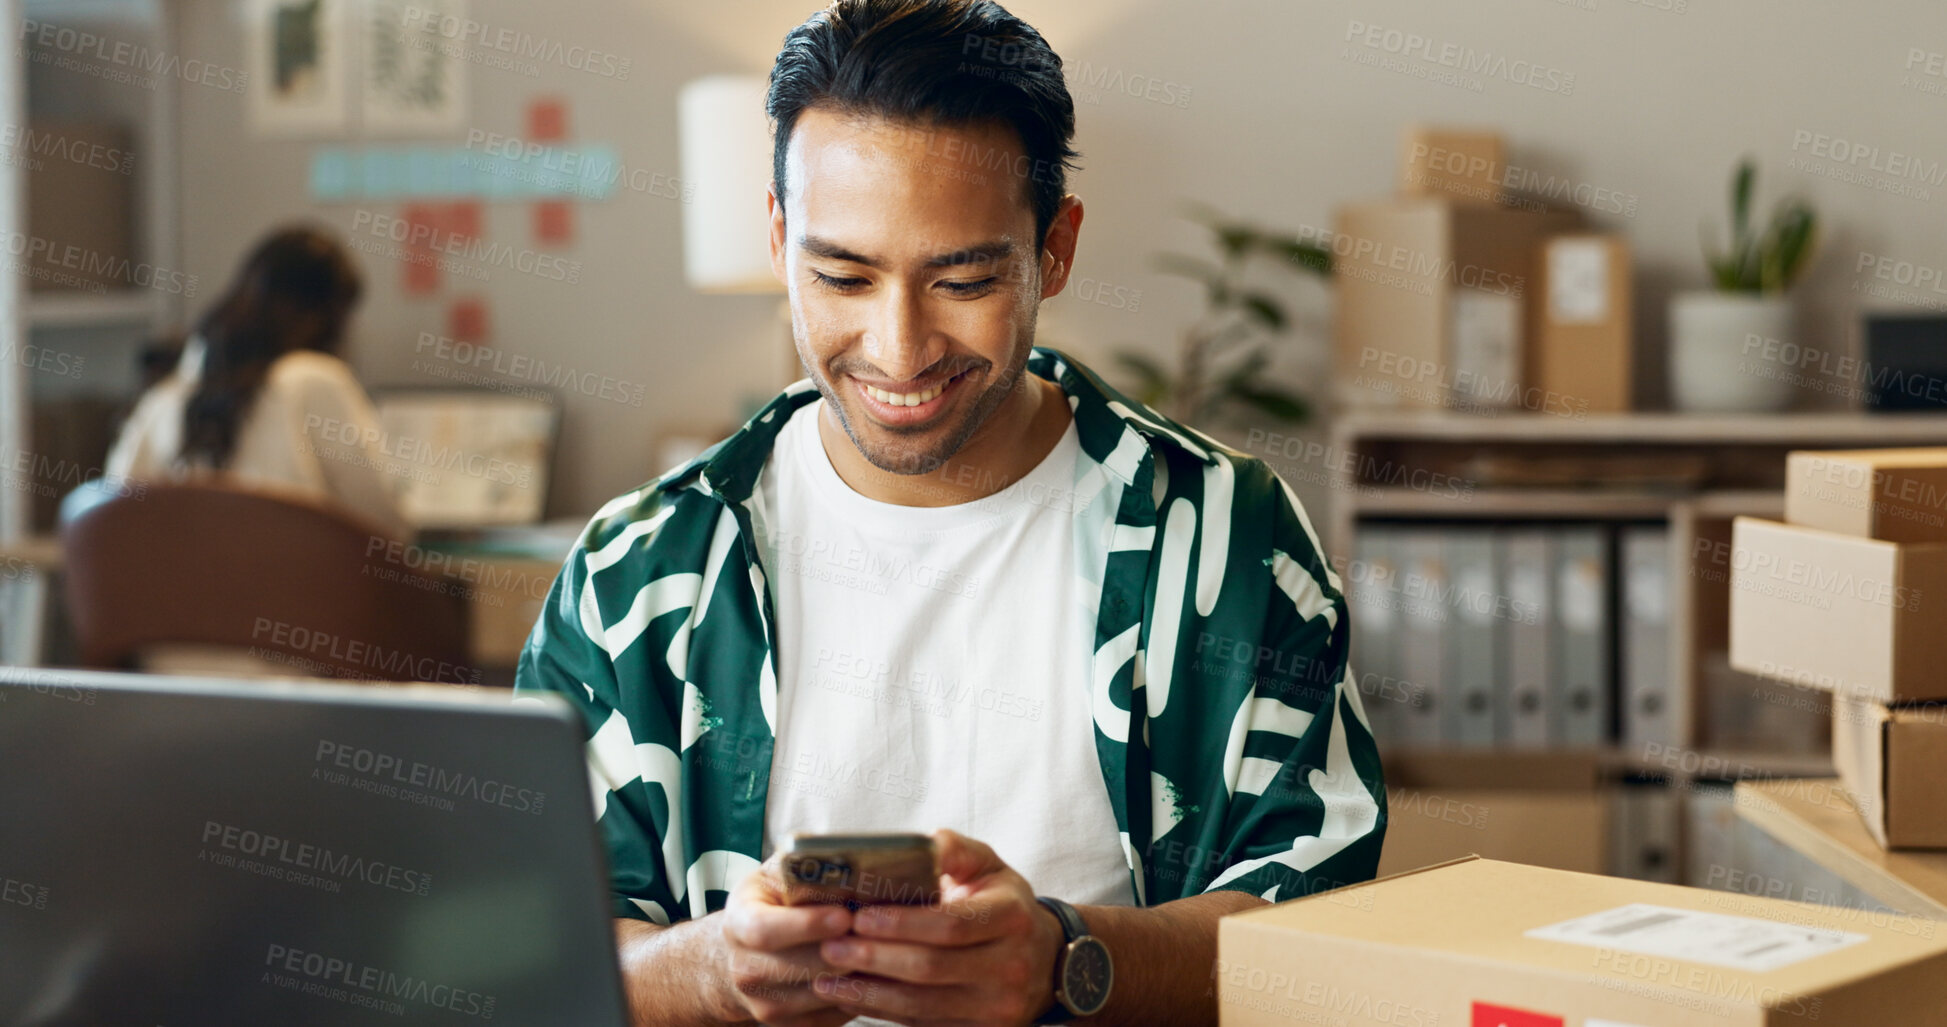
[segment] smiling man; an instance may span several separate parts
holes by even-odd
[[[1075,116],[1058,58],[1033,28],[986,0],[839,0],[789,33],[770,78],[776,153],[769,203],[773,269],[788,288],[796,343],[806,374],[725,441],[598,511],[562,570],[520,662],[519,690],[559,692],[582,710],[632,1012],[638,1024],[769,1023],[1215,1023],[1215,922],[1225,914],[1371,877],[1386,821],[1380,766],[1346,662],[1346,604],[1297,499],[1264,464],[1122,396],[1066,353],[1034,345],[1038,306],[1067,285],[1083,220],[1083,203],[1065,190]],[[933,831],[941,855],[943,901],[933,906],[783,906],[768,872],[793,832]]]

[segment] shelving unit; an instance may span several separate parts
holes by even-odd
[[[1357,411],[1339,417],[1330,436],[1333,473],[1327,539],[1335,566],[1348,567],[1362,526],[1585,523],[1669,525],[1669,695],[1674,704],[1669,745],[1622,745],[1619,723],[1607,743],[1592,749],[1422,748],[1387,746],[1388,760],[1407,767],[1443,764],[1463,768],[1428,785],[1454,789],[1480,774],[1466,763],[1533,765],[1532,775],[1592,763],[1609,816],[1610,873],[1676,875],[1695,865],[1691,849],[1708,854],[1712,838],[1693,839],[1695,810],[1709,807],[1726,782],[1830,776],[1833,768],[1823,737],[1810,734],[1824,722],[1808,705],[1773,704],[1763,689],[1790,690],[1731,671],[1727,661],[1730,523],[1738,515],[1782,517],[1785,454],[1792,449],[1947,445],[1947,415],[1785,414],[1736,416],[1659,413],[1592,415],[1582,419],[1537,415],[1477,415],[1432,411]],[[1726,731],[1723,724],[1742,719],[1763,730]],[[1528,806],[1502,793],[1492,793],[1518,810]],[[1739,716],[1713,717],[1713,702]],[[1620,608],[1613,590],[1609,610]]]
[[[1805,771],[1808,760],[1800,753],[1752,752],[1750,739],[1713,739],[1700,682],[1718,669],[1726,643],[1727,573],[1715,576],[1696,559],[1728,557],[1729,522],[1737,515],[1780,517],[1785,455],[1789,450],[1947,444],[1947,414],[1796,413],[1755,415],[1655,413],[1591,415],[1580,419],[1545,415],[1484,415],[1417,411],[1352,411],[1334,422],[1331,440],[1335,471],[1329,538],[1341,563],[1355,551],[1359,525],[1494,521],[1666,523],[1671,527],[1672,694],[1681,697],[1677,745],[1697,753],[1742,752],[1736,763],[1759,773]],[[1443,481],[1460,483],[1460,491],[1374,484],[1403,474],[1440,473]]]
[[[33,290],[23,274],[9,274],[6,326],[11,352],[24,353],[30,347],[60,355],[62,366],[84,366],[86,372],[72,376],[44,374],[17,361],[0,370],[0,456],[9,468],[38,467],[65,460],[91,465],[94,458],[62,452],[63,437],[36,439],[35,416],[43,404],[83,401],[105,410],[134,399],[136,345],[184,319],[184,297],[163,291],[130,288],[123,291]],[[43,118],[126,126],[134,161],[132,262],[160,268],[181,268],[176,206],[178,93],[183,83],[161,74],[148,89],[37,60],[36,36],[23,32],[2,73],[9,123],[29,128]],[[178,54],[173,8],[163,0],[5,0],[4,12],[17,26],[29,21],[70,27],[153,53]],[[48,529],[44,484],[17,471],[0,494],[0,543]],[[0,178],[11,201],[7,229],[29,235],[28,175],[22,160],[0,161]],[[76,469],[61,462],[61,485],[74,478]]]
[[[147,291],[132,291],[123,293],[93,294],[80,292],[28,294],[25,304],[26,321],[30,330],[131,325],[152,326],[167,315],[167,305],[160,294]]]

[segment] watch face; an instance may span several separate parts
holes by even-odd
[[[1100,1010],[1107,1000],[1113,980],[1113,969],[1108,950],[1100,940],[1091,936],[1078,939],[1070,946],[1062,975],[1063,1004],[1075,1015],[1090,1015]]]

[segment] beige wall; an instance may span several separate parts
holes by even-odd
[[[1598,214],[1596,222],[1631,234],[1641,273],[1640,316],[1650,343],[1661,346],[1663,303],[1670,290],[1703,284],[1699,223],[1721,223],[1727,172],[1742,152],[1761,159],[1761,199],[1790,188],[1814,198],[1830,229],[1806,290],[1806,339],[1849,345],[1860,253],[1947,269],[1947,171],[1947,77],[1920,75],[1932,92],[1906,81],[1910,50],[1947,51],[1947,14],[1936,0],[1887,0],[1849,5],[1793,0],[1675,0],[1495,0],[1445,4],[1292,0],[1019,0],[1010,7],[1041,28],[1072,68],[1086,168],[1074,182],[1088,204],[1078,275],[1141,295],[1136,313],[1063,296],[1044,308],[1044,338],[1088,357],[1127,342],[1164,354],[1199,299],[1193,287],[1150,270],[1151,253],[1202,246],[1198,231],[1171,213],[1179,199],[1201,199],[1282,227],[1328,226],[1334,204],[1391,189],[1401,124],[1414,120],[1501,127],[1511,140],[1511,164],[1634,200],[1634,216]],[[577,245],[566,253],[586,268],[576,286],[496,272],[491,283],[495,344],[648,385],[644,409],[571,395],[551,511],[579,513],[657,472],[648,443],[657,427],[720,422],[769,381],[773,299],[697,295],[681,281],[679,204],[626,191],[583,209]],[[762,72],[784,31],[815,5],[809,0],[674,3],[669,0],[474,0],[476,19],[632,58],[632,75],[623,83],[549,66],[536,78],[477,67],[471,120],[484,131],[519,133],[526,98],[540,92],[569,98],[577,137],[615,143],[628,164],[677,174],[673,91],[691,77],[718,71]],[[310,208],[303,185],[310,144],[260,141],[246,132],[242,97],[207,89],[183,89],[183,236],[187,269],[219,281],[254,233],[278,218],[305,211],[349,229],[350,207]],[[441,306],[400,295],[397,267],[372,267],[376,286],[360,320],[356,365],[374,385],[439,383],[410,369],[416,333],[442,325]],[[1830,136],[1917,158],[1927,199],[1904,196],[1787,167],[1794,158],[1833,168],[1799,133]],[[1407,56],[1405,73],[1357,61],[1388,58],[1385,29],[1429,40],[1428,47],[1507,57],[1508,73],[1454,86],[1419,75],[1438,66]],[[1290,277],[1286,287],[1303,324],[1281,367],[1296,382],[1321,371],[1301,353],[1322,346],[1330,296],[1315,284]],[[187,50],[237,52],[235,0],[184,0],[180,15]],[[527,238],[525,203],[492,209],[490,232],[508,240]],[[1181,107],[1088,85],[1141,80],[1160,80]],[[1553,92],[1511,82],[1534,64],[1573,87]],[[1353,32],[1355,21],[1381,29],[1374,47]]]

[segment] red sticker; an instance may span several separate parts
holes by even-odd
[[[423,246],[410,247],[404,266],[403,289],[407,295],[425,295],[438,291],[443,279],[436,252]]]
[[[531,100],[527,110],[527,126],[528,142],[557,142],[567,139],[567,109],[565,101],[554,98]]]
[[[459,201],[447,206],[445,222],[447,230],[455,236],[463,240],[471,240],[481,238],[482,204],[476,201]]]
[[[1566,1027],[1562,1017],[1536,1013],[1478,1002],[1472,1004],[1472,1016],[1471,1027]]]
[[[448,308],[448,336],[455,341],[479,343],[486,340],[489,331],[487,306],[484,298],[468,297],[455,300]]]
[[[534,233],[537,241],[544,244],[564,244],[572,241],[574,207],[566,200],[546,200],[536,202],[534,209]]]

